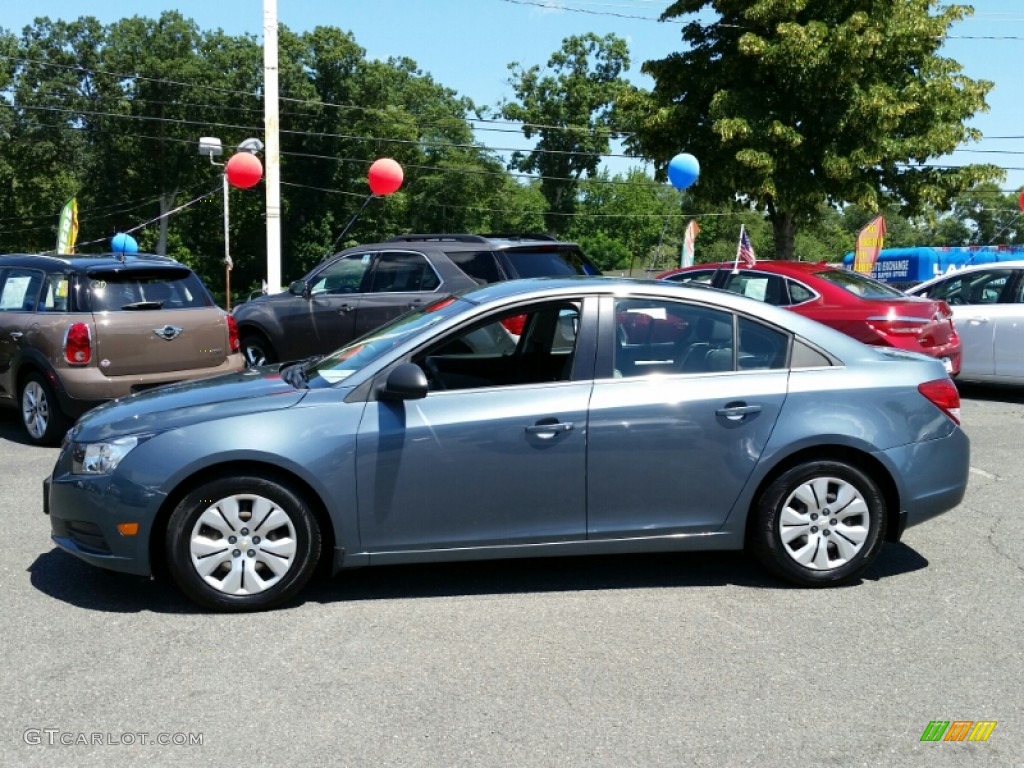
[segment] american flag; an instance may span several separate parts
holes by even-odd
[[[736,255],[736,268],[742,263],[744,267],[753,267],[756,262],[756,256],[748,235],[745,229],[745,225],[741,225],[741,232]]]

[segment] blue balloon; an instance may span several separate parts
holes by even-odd
[[[673,187],[680,190],[690,187],[698,178],[700,171],[699,163],[695,157],[687,153],[680,153],[673,157],[669,163],[667,171],[669,180]]]
[[[130,254],[138,253],[138,243],[131,235],[124,233],[117,233],[111,240],[112,251],[115,253]]]

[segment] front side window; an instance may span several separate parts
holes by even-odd
[[[919,295],[944,300],[950,305],[991,304],[999,303],[1004,288],[1013,275],[1013,271],[1008,269],[991,269],[958,274],[933,286]]]
[[[314,277],[310,290],[312,295],[325,294],[331,295],[362,292],[363,281],[373,261],[373,253],[351,254],[336,260],[328,265]]]
[[[425,370],[431,391],[500,387],[571,380],[581,313],[581,301],[557,301],[516,308],[477,322],[442,339],[412,357],[412,361]]]

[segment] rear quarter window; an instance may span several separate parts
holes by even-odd
[[[599,275],[600,271],[577,249],[539,247],[527,249],[509,249],[502,252],[501,256],[505,261],[511,276],[521,278],[579,275]]]
[[[444,253],[451,261],[465,273],[481,285],[485,285],[501,281],[503,278],[493,252],[489,251],[454,251]]]

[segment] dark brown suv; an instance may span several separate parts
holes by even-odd
[[[29,439],[39,445],[58,444],[75,417],[99,403],[164,384],[242,370],[244,366],[234,319],[217,305],[196,274],[178,261],[153,255],[54,256],[17,254],[0,256],[0,406],[19,407]]]

